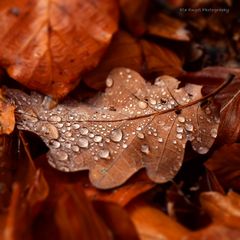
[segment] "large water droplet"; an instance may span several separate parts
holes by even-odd
[[[139,101],[138,104],[139,108],[144,109],[146,109],[148,105],[147,103],[143,101]]]
[[[98,154],[100,158],[104,159],[108,159],[110,155],[110,154],[109,150],[105,149],[101,149],[103,150],[100,150]]]
[[[59,148],[61,146],[60,142],[54,140],[50,140],[49,143],[49,145],[53,148]]]
[[[80,127],[80,125],[75,123],[75,125],[74,123],[72,127],[74,128],[72,129],[79,129]]]
[[[89,131],[87,128],[81,128],[80,130],[80,134],[85,135],[87,135]]]
[[[123,136],[122,130],[120,129],[116,129],[112,131],[110,135],[110,139],[114,142],[120,142],[122,140]]]
[[[78,145],[82,148],[88,148],[89,144],[89,141],[85,138],[79,138],[78,143]]]
[[[102,136],[98,135],[96,135],[93,140],[94,140],[94,142],[98,143],[102,141]]]
[[[181,116],[178,116],[178,121],[182,123],[186,122],[185,121],[185,117]]]
[[[185,125],[185,129],[190,132],[194,131],[193,130],[193,125],[189,123],[186,123]]]
[[[79,147],[77,145],[73,145],[75,146],[72,146],[72,150],[75,152],[79,152]]]
[[[71,137],[72,135],[72,133],[70,132],[66,132],[65,135],[67,137]]]
[[[183,138],[182,134],[178,133],[176,136],[178,139],[182,139]]]
[[[216,138],[217,136],[217,129],[211,129],[210,133],[211,137]]]
[[[39,124],[36,128],[38,132],[39,130],[40,134],[41,135],[42,135],[48,138],[49,139],[57,139],[59,137],[59,133],[56,127],[53,125],[49,123],[41,124],[43,123]]]
[[[145,144],[144,144],[142,145],[141,146],[141,152],[146,153],[144,154],[149,154],[150,152],[149,146]]]
[[[107,78],[106,81],[106,86],[108,87],[112,87],[113,83],[113,79],[111,78]]]
[[[197,151],[199,154],[205,154],[210,150],[206,147],[199,147]]]
[[[149,102],[151,105],[156,105],[157,103],[157,101],[155,99],[151,98],[150,97]]]
[[[53,115],[49,117],[48,120],[51,121],[56,122],[60,122],[62,120],[60,116],[56,115]]]
[[[162,143],[163,142],[163,138],[159,137],[158,140],[158,142]]]
[[[142,132],[138,132],[137,135],[138,138],[140,139],[144,139],[144,134]]]
[[[59,151],[55,154],[57,159],[57,160],[64,161],[66,161],[68,158],[68,154],[64,151]]]
[[[183,133],[183,128],[181,127],[177,127],[176,131],[178,132],[176,133]]]

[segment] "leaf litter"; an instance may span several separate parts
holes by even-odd
[[[194,150],[201,154],[206,154],[209,150],[217,136],[219,123],[219,111],[209,96],[203,98],[200,85],[188,84],[181,88],[178,87],[180,82],[171,76],[162,76],[156,79],[154,84],[146,83],[142,77],[134,71],[126,68],[117,68],[111,72],[106,80],[107,91],[89,104],[80,103],[67,99],[50,110],[46,110],[43,104],[43,96],[36,93],[28,95],[18,90],[6,89],[7,96],[16,104],[17,129],[30,131],[38,134],[49,148],[48,161],[53,167],[66,172],[71,172],[88,169],[91,182],[97,187],[105,189],[115,187],[120,185],[141,168],[145,168],[150,179],[155,182],[162,183],[169,181],[176,175],[182,164],[186,143],[190,141]]]

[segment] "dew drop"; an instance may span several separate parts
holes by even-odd
[[[65,135],[67,137],[71,137],[72,135],[72,133],[70,132],[66,132]]]
[[[72,146],[72,150],[75,152],[79,152],[79,147],[77,145],[73,145],[75,146]]]
[[[217,129],[211,129],[210,133],[211,137],[216,138],[217,136]]]
[[[185,125],[185,129],[190,132],[194,131],[193,130],[193,125],[192,124],[186,123]]]
[[[89,136],[89,138],[94,138],[95,135],[92,133],[90,133]]]
[[[125,150],[128,146],[128,145],[124,143],[123,145],[122,143],[122,146]]]
[[[157,101],[155,99],[151,98],[150,97],[149,102],[151,105],[156,105],[157,103]]]
[[[140,139],[144,139],[144,134],[142,132],[138,132],[137,135],[138,138]]]
[[[80,125],[78,124],[73,124],[72,128],[73,126],[73,129],[79,129],[80,127]]]
[[[181,116],[178,116],[178,121],[182,123],[186,122],[185,121],[185,117]]]
[[[163,138],[159,137],[158,140],[158,142],[162,143],[163,142]]]
[[[81,128],[80,130],[80,134],[85,135],[87,135],[89,131],[87,128]]]
[[[57,160],[62,161],[66,161],[68,158],[68,154],[64,151],[58,151],[56,154],[56,156]]]
[[[108,159],[110,155],[110,154],[109,150],[105,149],[101,150],[100,150],[98,154],[100,158],[104,159]]]
[[[94,140],[94,142],[98,143],[102,141],[102,136],[98,135],[96,135],[93,140]]]
[[[171,141],[174,143],[172,144],[177,144],[177,141],[175,140]]]
[[[146,153],[144,154],[149,154],[150,153],[149,146],[145,144],[143,145],[141,145],[141,152]]]
[[[210,150],[206,147],[199,147],[197,151],[199,154],[205,154]]]
[[[62,120],[60,116],[56,115],[53,115],[49,117],[48,120],[51,121],[56,122],[60,122]]]
[[[123,136],[122,130],[120,129],[116,129],[112,131],[110,135],[110,139],[114,142],[120,142],[122,140]]]
[[[208,116],[209,115],[211,114],[211,110],[208,106],[205,110],[205,112]]]
[[[182,139],[183,138],[182,134],[178,133],[176,136],[178,139]]]
[[[61,146],[60,142],[54,140],[50,140],[49,143],[49,145],[53,148],[59,148]]]
[[[177,127],[176,131],[178,132],[176,133],[183,133],[183,128],[181,127]]]
[[[113,79],[111,78],[107,78],[106,81],[106,86],[108,87],[112,87],[113,83]]]
[[[85,138],[79,138],[78,143],[78,145],[82,148],[88,148],[89,144],[89,141]]]
[[[139,101],[138,104],[139,108],[144,109],[146,109],[148,105],[147,103],[143,101]]]

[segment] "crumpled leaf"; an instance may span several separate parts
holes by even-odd
[[[0,4],[0,39],[1,43],[0,52],[0,62],[7,70],[10,76],[31,89],[37,90],[48,95],[58,98],[65,96],[68,92],[74,88],[79,81],[79,74],[97,65],[113,34],[117,28],[118,9],[115,0],[100,0],[95,2],[80,0],[74,0],[70,2],[59,0],[55,1],[45,0],[33,1],[35,0],[2,0]]]
[[[15,118],[14,113],[15,107],[6,102],[6,101],[4,98],[2,90],[0,88],[0,135],[5,134],[10,134],[14,130],[15,124]]]
[[[206,154],[216,138],[219,123],[218,112],[215,106],[210,100],[202,103],[201,86],[189,84],[182,88],[178,89],[179,81],[166,75],[155,80],[155,85],[147,84],[139,74],[129,69],[120,68],[112,71],[106,81],[107,88],[105,93],[92,103],[92,105],[77,103],[69,100],[50,110],[45,110],[42,105],[43,97],[35,93],[30,96],[18,90],[8,90],[8,97],[15,101],[17,107],[16,112],[18,119],[18,128],[34,132],[39,135],[50,149],[48,154],[49,162],[52,166],[62,171],[75,171],[89,169],[91,183],[100,188],[110,188],[120,185],[141,168],[146,168],[148,176],[154,181],[160,183],[165,182],[173,178],[181,167],[186,142],[191,141],[193,149],[200,154]]]

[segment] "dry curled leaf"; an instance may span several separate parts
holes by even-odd
[[[34,132],[39,135],[50,149],[48,154],[49,162],[52,166],[62,171],[70,172],[87,169],[90,171],[90,181],[99,188],[110,188],[120,185],[141,168],[146,168],[148,176],[154,181],[161,183],[171,180],[177,173],[182,163],[186,142],[190,141],[194,150],[201,154],[206,154],[216,138],[219,124],[218,112],[215,106],[210,100],[202,102],[201,86],[188,84],[183,88],[178,88],[179,82],[172,77],[164,76],[157,78],[154,85],[145,82],[139,74],[129,69],[119,68],[112,71],[106,81],[107,88],[104,94],[94,101],[92,105],[79,103],[68,100],[51,110],[45,110],[42,105],[43,97],[35,92],[30,96],[18,90],[8,89],[8,97],[15,101],[17,107],[16,112],[18,120],[18,128]]]
[[[79,74],[95,66],[99,61],[113,34],[117,28],[118,9],[115,0],[102,0],[94,1],[74,0],[70,2],[59,0],[55,1],[45,0],[15,0],[11,1],[5,0],[0,1],[0,39],[1,43],[0,52],[0,64],[5,67],[11,77],[28,87],[58,98],[64,96],[75,87],[79,80]]]

